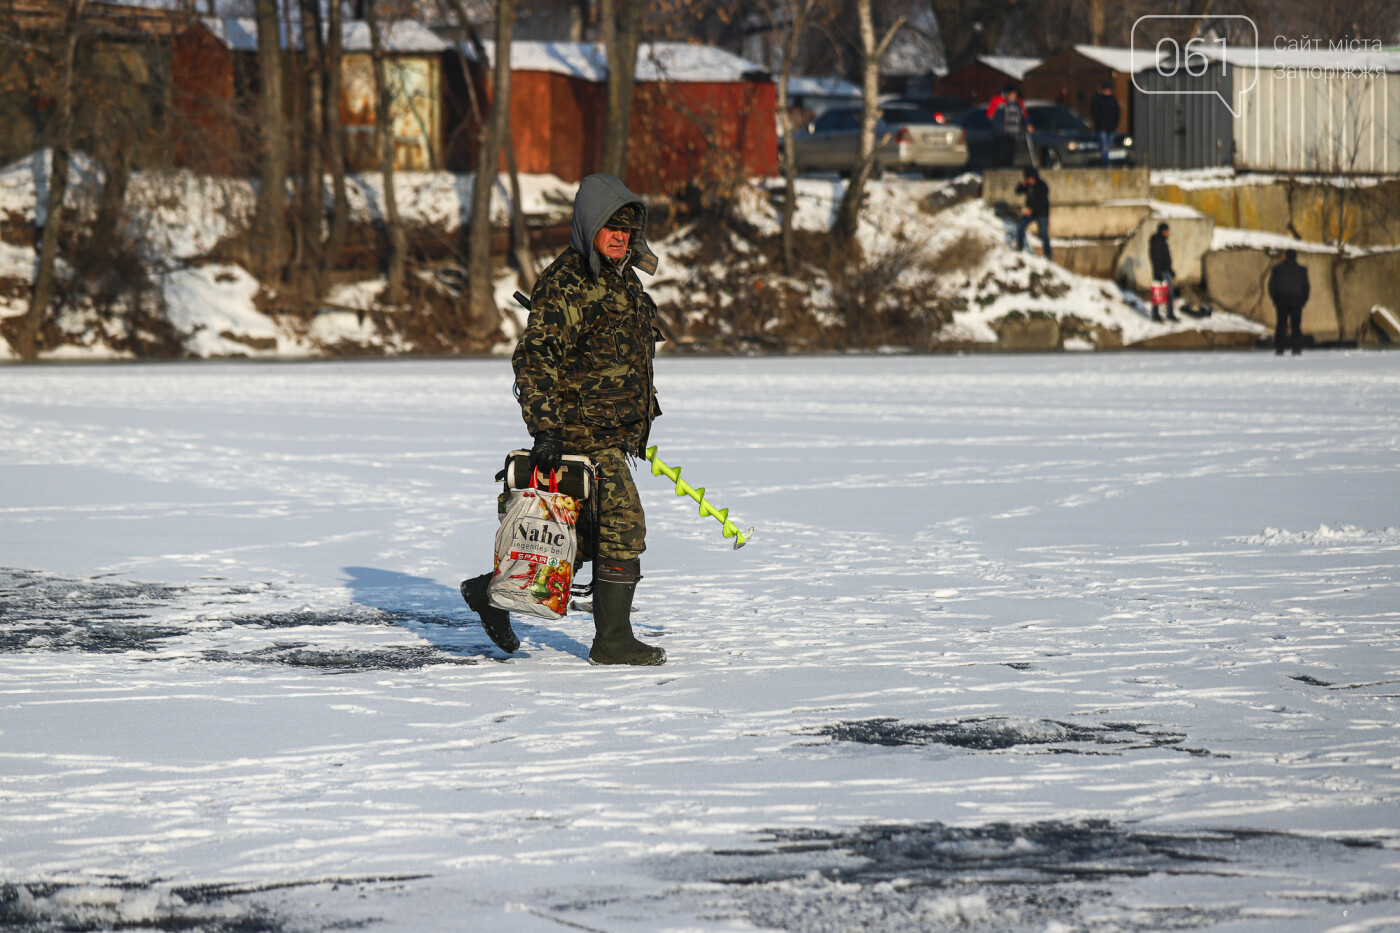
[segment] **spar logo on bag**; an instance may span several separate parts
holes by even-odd
[[[550,491],[534,488],[509,491],[496,540],[496,572],[487,590],[491,603],[499,608],[555,619],[565,615],[572,583],[579,504],[573,497],[557,492],[557,484],[551,476]],[[532,478],[532,487],[540,481],[537,472]]]

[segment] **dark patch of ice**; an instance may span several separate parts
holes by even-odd
[[[10,933],[83,933],[114,930],[197,931],[201,933],[285,933],[305,926],[290,926],[268,909],[256,904],[241,905],[241,909],[233,912],[225,903],[186,903],[171,891],[156,895],[144,885],[130,883],[93,885],[30,883],[26,884],[0,884],[0,929]]]
[[[320,888],[329,896],[341,891],[357,899],[373,889],[428,877],[420,875],[314,879],[260,884],[221,883],[182,885],[115,878],[87,884],[47,881],[0,883],[0,929],[8,933],[82,933],[113,930],[194,931],[201,933],[282,933],[362,929],[375,925],[374,919],[323,919],[288,916],[289,911],[268,905],[268,895],[296,889]]]
[[[217,662],[245,662],[317,669],[332,673],[377,670],[412,670],[434,665],[472,665],[477,663],[476,658],[444,653],[434,647],[416,646],[398,648],[361,650],[351,649],[320,649],[304,644],[280,644],[248,652],[232,652],[211,649],[202,653],[205,660]],[[490,655],[489,649],[484,646],[474,651],[478,655]]]
[[[476,664],[475,657],[491,655],[489,644],[458,644],[440,633],[462,631],[464,622],[429,611],[399,611],[356,604],[323,611],[304,607],[288,610],[256,611],[238,607],[241,597],[267,593],[269,588],[216,583],[179,586],[94,578],[74,578],[34,571],[0,567],[0,654],[29,651],[131,654],[140,657],[160,652],[168,658],[172,641],[198,633],[208,637],[222,629],[287,630],[351,626],[359,628],[396,626],[439,635],[434,644],[384,647],[318,647],[310,641],[274,645],[249,651],[190,648],[190,656],[217,663],[245,662],[291,666],[335,673],[359,670],[411,670],[433,665]]]
[[[835,741],[895,747],[941,745],[974,750],[997,751],[1027,746],[1038,747],[1054,753],[1101,754],[1133,749],[1163,747],[1175,748],[1195,754],[1207,754],[1199,750],[1181,747],[1186,735],[1149,724],[1116,722],[1080,724],[1051,720],[1017,720],[999,716],[980,716],[942,722],[909,722],[890,717],[832,723],[807,733],[827,736]]]
[[[1392,886],[1358,884],[1317,885],[1307,872],[1293,885],[1283,884],[1277,867],[1355,861],[1358,850],[1387,848],[1373,838],[1323,838],[1241,829],[1149,833],[1104,820],[954,827],[938,823],[866,826],[847,831],[774,830],[747,849],[718,851],[698,858],[703,876],[733,892],[732,909],[757,927],[819,933],[871,928],[896,933],[958,929],[1025,931],[1059,928],[1098,931],[1196,930],[1250,920],[1239,887],[1255,878],[1265,889],[1254,898],[1275,899],[1279,924],[1291,915],[1309,929],[1309,906],[1400,901]],[[679,873],[694,873],[698,865],[677,861]],[[1165,892],[1177,892],[1178,904]]]

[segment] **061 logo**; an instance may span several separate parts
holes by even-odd
[[[1232,25],[1236,38],[1195,36],[1183,42],[1172,34],[1181,28],[1183,19],[1198,22],[1201,17],[1183,14],[1144,15],[1134,22],[1130,42],[1130,68],[1134,87],[1142,93],[1160,95],[1216,95],[1235,118],[1240,114],[1243,96],[1257,85],[1258,51],[1258,27],[1250,17],[1236,14],[1212,16],[1212,22]],[[1232,67],[1242,65],[1252,66],[1247,85],[1233,88],[1233,95],[1204,85],[1194,87],[1189,80],[1154,82],[1152,87],[1144,86],[1138,77],[1146,73],[1153,73],[1164,78],[1204,78],[1214,63],[1218,63],[1227,78]]]

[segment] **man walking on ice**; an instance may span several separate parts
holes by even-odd
[[[654,387],[653,362],[657,340],[656,306],[643,288],[635,270],[654,275],[658,261],[645,242],[646,205],[617,178],[601,172],[584,178],[575,197],[570,245],[539,278],[532,292],[530,317],[512,358],[523,419],[533,438],[531,462],[542,474],[558,468],[563,453],[589,455],[597,464],[600,502],[599,553],[593,556],[595,638],[588,657],[596,664],[658,665],[665,662],[665,650],[639,641],[631,631],[630,614],[645,543],[645,518],[628,460],[644,457],[652,420],[661,414]],[[506,611],[491,605],[485,593],[492,573],[465,580],[460,589],[494,643],[509,654],[520,647]]]

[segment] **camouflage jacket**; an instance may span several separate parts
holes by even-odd
[[[619,268],[605,261],[596,280],[576,248],[566,249],[538,279],[531,296],[532,311],[512,358],[523,418],[531,434],[550,427],[562,430],[565,452],[583,452],[617,446],[630,454],[642,457],[652,420],[661,414],[653,384],[653,358],[660,335],[656,322],[656,308],[630,264],[631,256]]]

